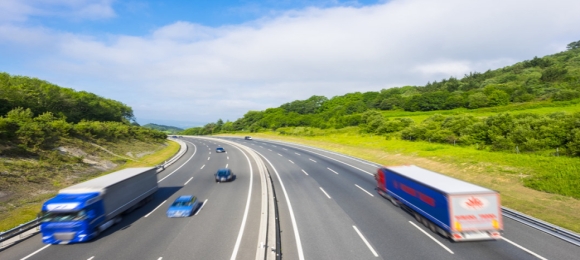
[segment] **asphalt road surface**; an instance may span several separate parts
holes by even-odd
[[[373,175],[379,165],[355,158],[310,147],[267,140],[244,140],[240,138],[214,138],[210,140],[203,138],[183,137],[189,148],[183,157],[158,176],[160,188],[152,202],[124,217],[123,221],[104,232],[96,239],[87,243],[67,245],[44,245],[39,234],[0,252],[0,259],[80,259],[84,260],[113,259],[255,259],[259,242],[261,190],[260,181],[255,162],[240,149],[220,140],[228,140],[249,147],[261,156],[273,179],[280,214],[282,259],[580,259],[580,248],[504,217],[504,239],[496,241],[466,242],[454,243],[430,231],[405,211],[393,205],[376,193]],[[194,217],[177,219],[166,218],[165,212],[174,198],[185,194],[196,195],[204,204]],[[213,177],[218,168],[230,167],[238,177],[233,182],[215,184]],[[217,146],[225,147],[227,153],[214,153]]]

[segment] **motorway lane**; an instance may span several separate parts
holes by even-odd
[[[373,191],[375,185],[373,177],[361,171],[362,170],[372,173],[377,169],[372,163],[355,160],[314,149],[306,149],[319,154],[306,151],[301,147],[293,148],[277,142],[269,142],[264,140],[240,141],[241,142],[254,142],[255,149],[264,149],[271,154],[275,155],[280,154],[286,158],[303,167],[311,167],[317,163],[321,165],[309,171],[309,175],[319,183],[333,199],[340,200],[338,204],[357,224],[371,244],[379,244],[377,251],[381,256],[396,259],[402,258],[409,259],[415,257],[419,259],[425,258],[425,252],[432,259],[537,259],[542,257],[549,259],[577,259],[578,247],[552,237],[546,234],[505,218],[505,237],[539,254],[535,256],[505,241],[491,241],[460,243],[453,243],[431,232],[426,228],[418,223],[406,212],[393,206]],[[408,222],[413,222],[442,244],[449,248],[454,254],[449,253]],[[318,196],[319,191],[313,188],[306,192],[314,196]],[[357,184],[362,188],[376,196],[371,197],[353,184]],[[392,244],[405,240],[404,247],[394,246],[394,251]],[[325,156],[349,163],[352,167],[327,158]],[[360,194],[365,194],[369,197],[363,201],[359,201]],[[330,173],[326,168],[330,168],[341,174]],[[299,157],[307,157],[316,161],[316,163],[310,160],[299,159]],[[400,252],[404,255],[397,255],[396,251]]]
[[[104,232],[96,239],[89,243],[85,244],[78,244],[73,247],[64,245],[65,246],[56,246],[52,245],[36,254],[35,256],[44,256],[44,259],[68,259],[72,258],[77,259],[81,253],[81,255],[92,247],[97,248],[100,246],[104,237],[109,236],[116,231],[125,226],[131,224],[135,216],[142,216],[152,209],[163,200],[159,201],[162,197],[169,197],[174,191],[174,189],[168,188],[161,188],[155,195],[155,199],[141,208],[128,215],[121,223],[112,227]],[[0,259],[21,259],[41,248],[45,247],[46,245],[42,243],[40,233],[27,239],[0,252]],[[158,175],[158,179],[164,178],[179,168],[187,160],[197,151],[194,146],[188,144],[188,150],[177,162],[170,166]],[[62,253],[68,254],[68,256],[60,257]],[[51,254],[57,254],[53,258]],[[77,248],[78,252],[75,252],[75,248]],[[176,171],[173,175],[177,175]],[[52,249],[52,253],[46,253],[51,251]],[[54,248],[58,249],[55,252]],[[194,156],[192,160],[196,158]],[[28,259],[33,259],[32,257]]]
[[[275,150],[275,147],[263,147],[266,145],[260,143],[257,148],[276,168],[287,187],[288,192],[295,209],[296,216],[306,259],[377,259],[352,226],[355,225],[368,240],[368,233],[377,229],[372,228],[368,230],[363,226],[375,224],[388,228],[390,224],[395,231],[397,230],[396,222],[385,220],[386,215],[374,216],[364,211],[353,217],[344,207],[359,205],[359,200],[365,200],[372,197],[362,191],[357,191],[346,193],[342,191],[342,185],[333,185],[331,179],[340,180],[339,176],[322,165],[317,158],[291,148]],[[442,250],[432,245],[427,244],[418,251],[414,249],[415,241],[423,238],[417,233],[408,234],[404,232],[401,237],[391,236],[381,240],[376,243],[370,242],[372,249],[379,252],[380,258],[409,259],[407,250],[415,250],[414,255],[419,259],[426,259],[439,255],[443,259],[449,255],[447,252],[437,252]],[[341,165],[334,164],[329,167],[336,172],[346,173],[349,169],[343,169]],[[328,181],[319,181],[316,176],[330,179]],[[320,186],[331,197],[330,199],[321,191]],[[283,250],[284,256],[288,250]],[[336,191],[333,187],[340,187]],[[382,256],[380,252],[387,252]],[[341,198],[348,194],[346,199]],[[360,217],[365,218],[361,222]],[[354,189],[358,188],[351,184]]]
[[[248,163],[244,156],[235,148],[222,145],[228,152],[224,154],[215,154],[215,144],[205,141],[194,139],[188,145],[190,149],[178,162],[160,174],[160,189],[155,195],[154,201],[130,214],[119,224],[106,231],[95,240],[84,244],[50,246],[28,259],[112,259],[157,259],[162,256],[168,259],[209,259],[227,259],[231,257],[245,207],[249,184],[249,170],[235,170],[239,169],[249,169]],[[168,219],[165,215],[165,211],[176,197],[183,194],[195,194],[201,201],[209,199],[197,216],[181,219]],[[19,259],[44,246],[38,235],[0,253],[0,259]],[[247,259],[249,255],[255,256],[259,221],[249,221],[242,242],[242,246],[237,254],[238,259]],[[213,172],[227,164],[239,176],[233,183],[216,184],[213,179]],[[252,216],[259,215],[259,196],[254,193],[255,203],[250,204]],[[190,158],[184,166],[168,177],[168,173],[172,172]],[[165,200],[168,200],[155,211],[148,215],[151,211]],[[256,182],[253,189],[259,193],[260,184]],[[192,157],[194,150],[197,154]],[[189,180],[188,185],[183,185]],[[250,219],[260,219],[255,217]]]

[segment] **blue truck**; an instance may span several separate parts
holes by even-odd
[[[40,214],[41,222],[40,228],[43,243],[52,244],[65,244],[83,242],[93,239],[100,233],[114,224],[120,222],[122,214],[133,210],[152,200],[152,196],[158,189],[156,168],[149,167],[145,168],[128,168],[59,190],[57,195],[44,203]]]
[[[395,205],[407,209],[416,219],[434,232],[454,241],[487,240],[500,239],[503,233],[503,225],[500,200],[499,194],[495,191],[412,165],[383,167],[378,169],[375,178],[377,182],[377,190],[379,194],[388,199]]]

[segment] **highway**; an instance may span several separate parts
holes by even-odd
[[[226,153],[215,153],[218,142],[198,139],[185,140],[188,146],[188,151],[180,160],[159,174],[159,188],[154,200],[143,207],[125,216],[122,222],[107,230],[96,239],[88,243],[68,245],[54,245],[48,246],[42,243],[40,235],[36,235],[0,252],[0,260],[16,259],[89,259],[93,260],[106,259],[254,259],[258,245],[258,232],[260,224],[260,185],[258,173],[250,170],[250,161],[253,169],[257,168],[242,151],[227,144],[219,144],[226,149]],[[183,194],[193,194],[202,202],[206,201],[196,215],[188,218],[167,218],[165,212],[174,199]],[[231,167],[237,177],[233,182],[215,183],[213,174],[220,168]],[[240,237],[242,226],[243,232]]]
[[[227,141],[248,147],[261,156],[272,177],[280,211],[281,249],[283,259],[578,259],[580,248],[504,217],[505,240],[454,243],[430,231],[408,214],[377,194],[373,175],[379,165],[354,158],[310,147],[267,140],[246,140],[230,137],[211,138],[183,137],[189,149],[183,157],[158,175],[160,188],[153,201],[126,216],[123,221],[106,231],[93,241],[81,244],[48,246],[42,243],[40,235],[36,235],[0,252],[0,259],[80,259],[84,260],[113,259],[256,259],[260,226],[261,185],[257,165],[247,153]],[[205,203],[195,216],[179,219],[166,218],[165,212],[172,201],[182,194],[193,194]],[[237,176],[233,182],[215,184],[213,174],[221,167],[231,168]],[[215,154],[216,146],[223,146],[228,153]]]
[[[281,212],[282,238],[282,258],[297,259],[303,254],[304,259],[579,259],[580,248],[504,217],[505,240],[454,243],[430,231],[417,221],[409,214],[378,195],[374,189],[376,185],[373,175],[379,165],[354,158],[314,148],[265,140],[243,140],[236,138],[227,138],[250,147],[265,158],[273,176]],[[293,232],[287,198],[290,202],[298,231]],[[282,183],[285,187],[287,194],[280,192]]]

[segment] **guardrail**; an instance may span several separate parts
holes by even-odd
[[[6,231],[4,232],[0,232],[0,250],[2,250],[6,247],[20,241],[21,240],[29,237],[39,232],[40,219],[37,218],[33,220]],[[167,161],[160,165],[156,166],[158,173],[162,171],[168,166],[172,164],[184,155],[187,151],[187,145],[183,141],[179,140],[172,139],[180,144],[180,149],[177,154]]]
[[[172,164],[178,160],[182,156],[187,152],[188,148],[186,144],[183,141],[172,138],[171,140],[175,141],[180,144],[180,149],[176,155],[169,160],[164,162],[165,163],[155,166],[157,167],[157,171],[158,173],[164,170],[164,169]]]
[[[38,218],[18,226],[5,232],[0,233],[0,250],[1,250],[8,245],[14,244],[14,243],[31,236],[39,232],[39,227],[40,221]],[[8,241],[8,243],[5,242]],[[32,230],[35,229],[37,230]]]
[[[504,216],[531,227],[541,231],[577,246],[580,246],[580,235],[572,231],[563,228],[538,219],[532,217],[519,212],[508,208],[502,207],[502,213]]]

